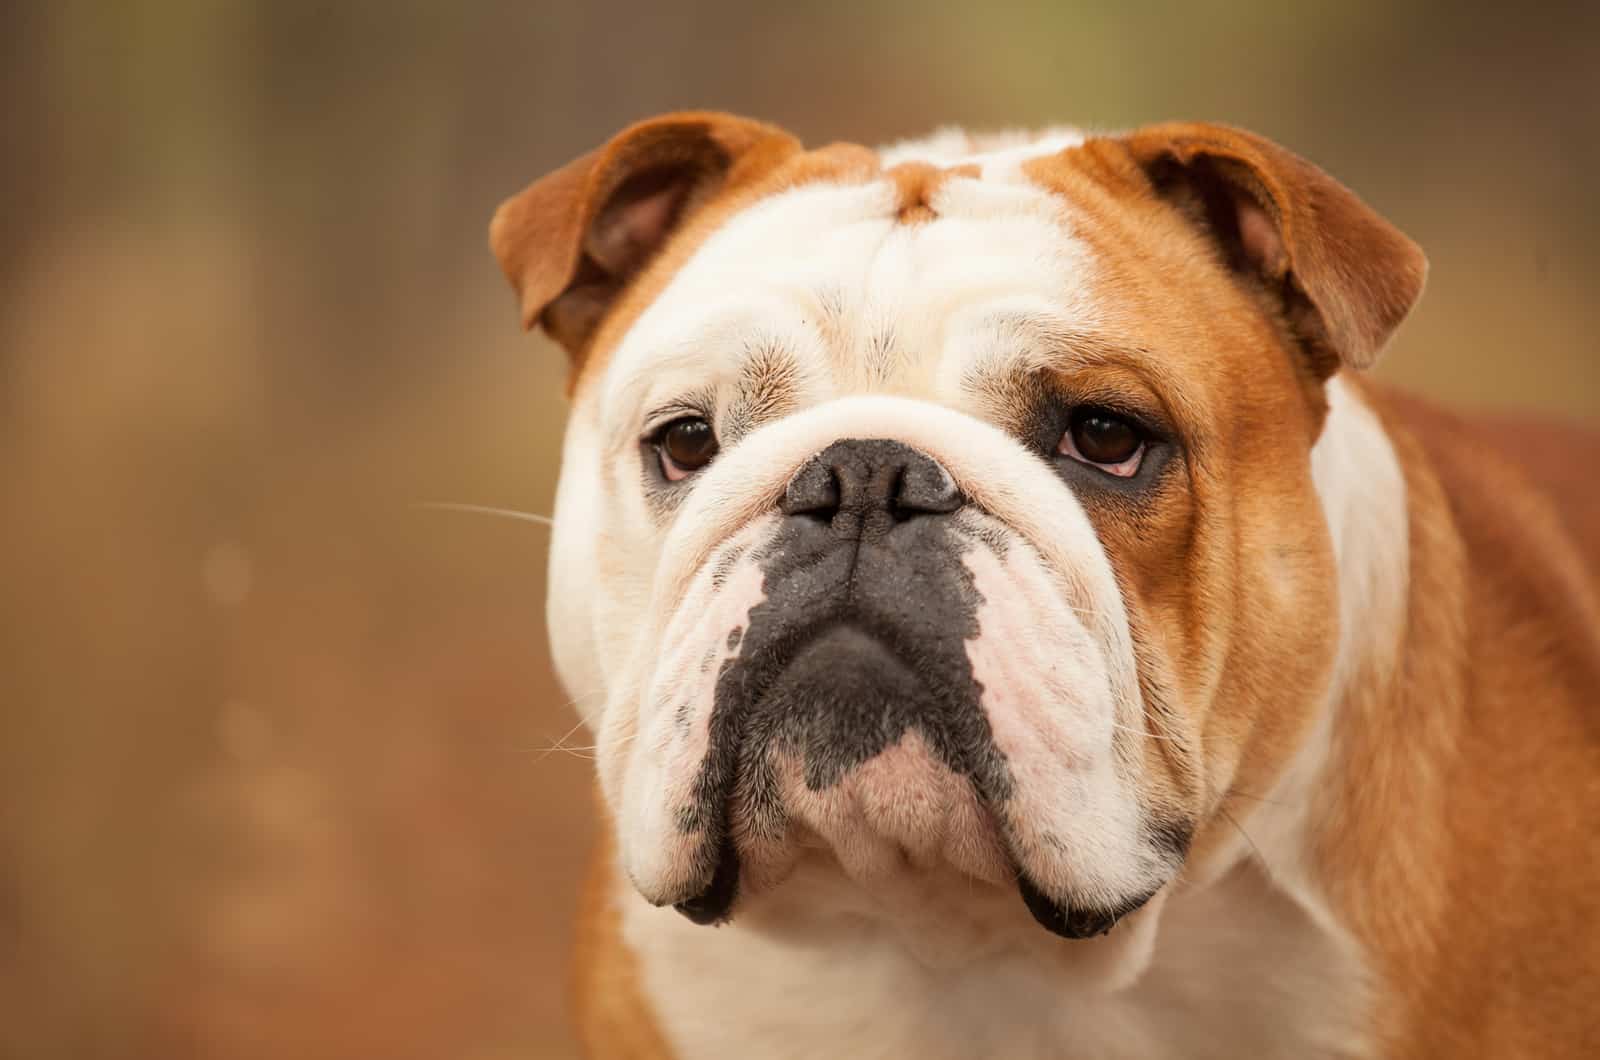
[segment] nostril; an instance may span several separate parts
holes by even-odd
[[[902,465],[892,471],[888,489],[890,514],[897,521],[904,521],[918,513],[915,507],[906,505],[905,488],[906,468]]]
[[[827,462],[813,459],[790,481],[778,506],[785,515],[807,515],[829,521],[840,507],[841,493],[836,469]]]
[[[898,516],[904,518],[923,513],[941,514],[955,511],[966,502],[950,474],[939,464],[930,458],[916,454],[903,465],[895,486],[894,505]]]

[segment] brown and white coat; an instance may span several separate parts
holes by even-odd
[[[1587,1056],[1600,1046],[1600,596],[1600,442],[1531,424],[1458,419],[1359,380],[1420,293],[1426,264],[1415,246],[1319,169],[1259,137],[1215,125],[1172,124],[1107,137],[1062,130],[986,139],[953,132],[876,151],[848,144],[807,151],[785,131],[725,115],[695,112],[646,121],[507,201],[491,239],[524,310],[572,354],[572,400],[551,558],[550,624],[560,674],[594,732],[607,828],[583,906],[575,984],[583,1038],[594,1056],[930,1057]],[[1107,409],[1139,427],[1138,458],[1114,467],[1085,459],[1071,441],[1080,410]],[[861,451],[892,464],[914,519],[840,499]],[[690,474],[661,453],[662,430],[688,416],[716,431],[716,460]],[[830,574],[838,535],[849,537],[848,565]]]

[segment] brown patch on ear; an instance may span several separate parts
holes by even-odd
[[[1230,267],[1256,280],[1279,307],[1283,321],[1308,354],[1313,375],[1323,380],[1343,365],[1358,369],[1369,367],[1421,294],[1428,265],[1419,247],[1331,177],[1306,160],[1261,137],[1223,126],[1197,123],[1173,123],[1140,128],[1121,141],[1158,193],[1188,212],[1209,231]]]
[[[541,326],[570,352],[575,366],[579,364],[595,331],[627,284],[664,246],[683,220],[738,177],[755,156],[771,164],[801,149],[795,138],[775,127],[717,112],[681,112],[647,120],[628,128],[602,147],[543,177],[499,207],[490,226],[490,246],[520,298],[524,327]]]

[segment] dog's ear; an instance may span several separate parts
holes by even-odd
[[[647,120],[627,128],[604,145],[540,179],[501,205],[490,224],[490,246],[520,299],[524,327],[541,327],[568,350],[576,366],[602,319],[626,284],[655,256],[679,225],[718,191],[756,154],[772,163],[799,149],[798,141],[780,129],[746,119],[712,112],[679,112]]]
[[[1419,247],[1321,169],[1263,137],[1216,124],[1173,123],[1143,127],[1121,139],[1156,191],[1190,215],[1218,245],[1228,265],[1257,284],[1281,308],[1282,319],[1308,354],[1311,371],[1324,380],[1341,366],[1369,368],[1422,292],[1428,264]]]

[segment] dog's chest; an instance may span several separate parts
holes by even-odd
[[[890,935],[868,928],[812,940],[776,940],[733,926],[708,931],[623,894],[623,931],[639,961],[640,980],[665,1035],[680,1057],[987,1057],[1204,1058],[1339,1057],[1368,1055],[1362,970],[1356,954],[1320,932],[1292,902],[1247,868],[1201,893],[1176,896],[1167,905],[1151,966],[1135,985],[1111,994],[1078,989],[1039,959],[1018,954],[991,957],[949,970],[930,970]]]

